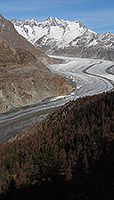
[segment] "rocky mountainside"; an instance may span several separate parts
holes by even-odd
[[[4,112],[10,110],[11,108],[24,106],[34,104],[36,104],[42,100],[49,97],[54,96],[64,95],[70,93],[72,89],[71,85],[70,84],[64,77],[57,75],[52,74],[45,66],[45,65],[40,62],[36,61],[38,62],[32,62],[20,65],[15,65],[8,67],[1,67],[0,70],[0,112]]]
[[[39,49],[40,48],[35,47],[25,39],[17,33],[12,23],[0,15],[0,113],[10,110],[11,108],[24,106],[38,103],[39,102],[44,99],[52,96],[63,95],[67,94],[71,92],[72,88],[70,84],[64,77],[57,75],[52,74],[48,68],[43,64],[48,61],[51,62],[50,58],[46,55],[44,51]]]
[[[14,26],[10,21],[5,18],[0,14],[0,39],[5,40],[10,47],[17,48],[24,50],[26,50],[30,52],[35,56],[38,57],[39,60],[45,64],[50,63],[55,63],[59,61],[53,60],[53,59],[48,57],[44,51],[40,48],[36,47],[29,42],[28,41],[27,39],[26,39],[18,33],[14,27]]]
[[[18,48],[30,51],[33,54],[38,56],[43,54],[44,56],[44,52],[40,49],[35,47],[25,39],[25,38],[18,34],[18,33],[15,29],[12,23],[1,15],[0,16],[0,38],[5,40],[6,42],[7,40],[8,45],[15,48]]]
[[[11,20],[11,21],[18,32],[20,34],[24,37],[30,42],[36,46],[46,50],[48,53],[52,54],[63,55],[67,55],[79,57],[94,58],[99,58],[103,59],[114,60],[114,33],[111,33],[107,32],[103,34],[98,34],[94,31],[90,30],[86,27],[79,21],[69,22],[71,21],[60,19],[55,18],[57,17],[49,17],[49,18],[42,22],[38,22],[33,19],[26,19],[22,21],[20,21],[16,19]]]
[[[18,64],[28,63],[32,61],[36,61],[37,60],[35,56],[28,51],[27,50],[17,49],[14,48],[9,46],[7,42],[3,40],[0,40],[0,67],[6,67]]]

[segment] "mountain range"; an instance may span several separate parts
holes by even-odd
[[[17,30],[19,34],[26,38],[32,44],[37,47],[41,47],[44,50],[49,54],[63,55],[68,56],[82,57],[89,58],[97,58],[110,60],[114,60],[114,33],[107,32],[102,34],[99,34],[89,29],[85,26],[79,21],[70,22],[70,21],[62,19],[58,19],[55,17],[50,17],[45,20],[46,21],[40,22],[38,22],[33,19],[26,19],[22,21],[15,19],[11,20],[11,21],[14,25],[15,29]]]

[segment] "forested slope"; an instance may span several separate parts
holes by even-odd
[[[2,194],[2,198],[17,199],[36,199],[36,195],[40,197],[37,199],[62,199],[65,194],[67,200],[70,194],[70,199],[86,199],[87,197],[91,199],[105,199],[109,200],[113,199],[114,173],[114,163],[113,165],[114,157],[114,92],[106,93],[89,97],[85,97],[72,102],[70,102],[48,116],[45,120],[40,123],[23,130],[18,136],[8,143],[0,146],[0,180],[1,192],[7,191],[6,197]],[[11,195],[13,190],[13,196]],[[34,193],[34,196],[30,196]]]

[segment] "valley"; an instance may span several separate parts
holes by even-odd
[[[113,1],[89,1],[78,0],[56,1],[49,0],[39,1],[5,1],[1,2],[0,24],[0,200],[87,200],[114,200],[114,22]]]
[[[103,92],[105,92],[110,91],[114,89],[114,76],[113,72],[114,68],[114,62],[110,61],[94,59],[73,58],[69,57],[55,56],[50,56],[53,58],[61,59],[63,60],[62,64],[58,64],[48,65],[47,66],[52,72],[56,74],[56,73],[66,77],[71,83],[73,87],[73,91],[68,95],[54,97],[48,98],[44,100],[40,103],[35,105],[28,106],[12,110],[6,113],[2,114],[0,114],[0,141],[1,143],[5,142],[17,133],[21,131],[22,129],[27,127],[30,125],[40,121],[46,117],[49,113],[53,111],[57,108],[69,102],[78,98],[90,95],[99,94]]]

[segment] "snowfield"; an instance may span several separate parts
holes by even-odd
[[[85,27],[81,25],[79,21],[69,22],[71,21],[60,19],[55,18],[57,17],[49,17],[48,19],[43,22],[38,22],[33,19],[23,20],[24,21],[17,20],[15,19],[10,21],[14,24],[14,26],[18,33],[24,37],[30,42],[34,45],[35,45],[35,41],[36,42],[40,39],[44,38],[43,42],[44,46],[48,41],[48,40],[52,40],[51,39],[55,41],[57,46],[59,46],[59,48],[63,48],[69,46],[69,43],[73,41],[76,37],[79,37],[84,34],[87,30],[91,33],[91,30],[89,30]]]
[[[114,54],[113,56],[114,48],[114,33],[110,33],[108,32],[101,34],[96,33],[95,31],[91,30],[86,27],[79,21],[74,21],[72,22],[67,20],[61,19],[59,19],[55,17],[50,17],[45,20],[46,21],[42,21],[38,22],[33,19],[23,20],[22,21],[15,19],[11,20],[14,26],[18,33],[24,37],[35,46],[43,48],[47,53],[53,55],[53,54],[62,55],[68,55],[76,57],[97,58],[99,59],[114,60]]]

